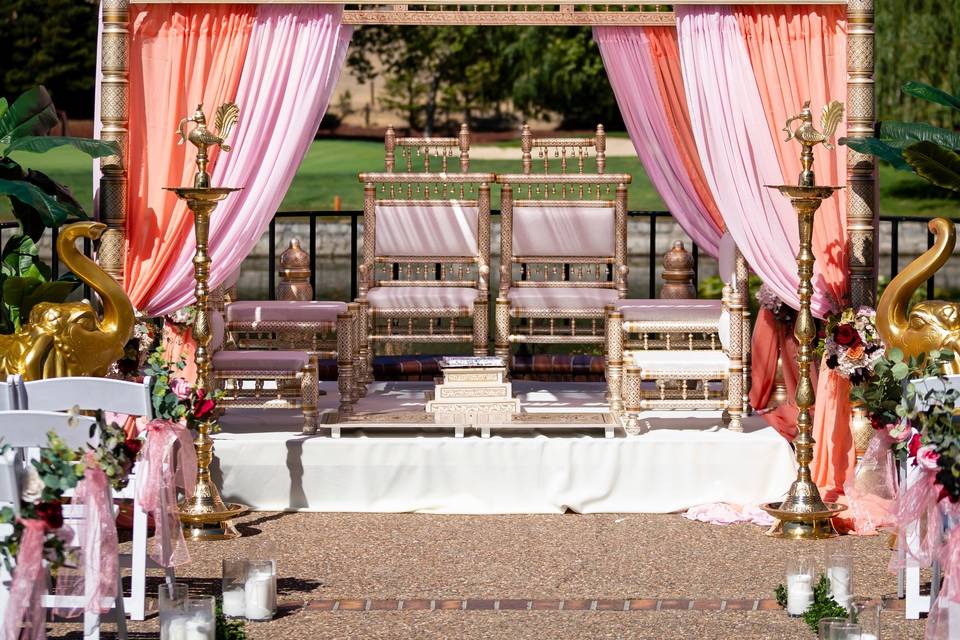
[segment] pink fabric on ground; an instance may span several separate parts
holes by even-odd
[[[711,503],[692,507],[682,514],[686,519],[712,524],[723,525],[747,523],[763,526],[771,526],[775,520],[767,513],[757,506],[735,505],[724,503]]]
[[[611,85],[635,149],[650,179],[677,221],[698,246],[710,256],[717,257],[719,240],[722,232],[710,214],[708,205],[702,200],[683,161],[672,131],[676,124],[668,119],[651,58],[651,45],[648,35],[642,27],[594,27],[594,37],[600,50]]]
[[[258,5],[235,100],[240,110],[240,119],[230,141],[235,151],[220,156],[212,172],[211,183],[215,186],[235,186],[244,188],[223,202],[211,217],[209,247],[212,263],[209,288],[215,289],[233,273],[259,240],[282,201],[323,117],[344,63],[352,28],[341,24],[342,5],[270,5]],[[177,248],[177,255],[164,272],[162,282],[152,289],[143,307],[152,315],[168,314],[192,302],[194,238],[191,232],[182,236]]]

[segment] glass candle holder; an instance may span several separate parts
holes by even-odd
[[[222,610],[225,617],[230,618],[245,618],[245,585],[249,564],[246,560],[234,559],[223,559],[222,564]]]
[[[183,622],[186,609],[186,602],[188,598],[188,586],[183,583],[173,583],[172,585],[162,584],[158,590],[160,633],[160,640],[183,640]]]
[[[853,598],[853,560],[852,555],[839,553],[827,556],[826,575],[830,582],[830,593],[833,598],[841,607],[849,608]]]
[[[830,640],[830,632],[834,624],[844,624],[850,621],[846,618],[834,617],[826,617],[820,619],[818,623],[818,640]]]
[[[882,605],[881,601],[877,600],[871,600],[867,601],[852,602],[850,608],[851,613],[850,620],[855,623],[861,626],[861,633],[860,640],[880,640],[881,636],[880,629],[880,616]]]
[[[213,596],[188,597],[185,604],[183,640],[216,640],[215,600]],[[181,640],[178,638],[172,638],[169,640]]]
[[[861,628],[859,624],[849,623],[835,624],[830,627],[830,640],[861,640]]]
[[[800,616],[810,607],[813,601],[813,561],[808,557],[802,556],[788,558],[786,569],[787,613],[792,616]]]
[[[276,612],[276,563],[272,560],[263,560],[261,561],[252,561],[248,563],[244,589],[245,601],[245,615],[247,620],[271,620]]]

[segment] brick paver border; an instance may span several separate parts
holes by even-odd
[[[317,599],[304,602],[282,602],[280,608],[291,609],[303,608],[309,611],[344,612],[393,611],[581,611],[621,612],[640,611],[782,611],[775,599],[737,599],[638,598],[620,599],[600,598],[540,599],[505,598],[495,599],[362,599]],[[892,598],[883,598],[883,610],[904,611],[904,601]]]

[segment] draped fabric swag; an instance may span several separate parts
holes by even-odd
[[[140,167],[130,175],[130,211],[128,218],[127,290],[136,307],[151,315],[165,315],[192,302],[192,259],[195,248],[191,220],[184,204],[161,190],[163,186],[190,184],[194,170],[192,149],[174,144],[175,124],[202,99],[209,119],[219,104],[231,100],[239,105],[241,118],[229,141],[236,151],[213,156],[211,175],[214,185],[243,186],[243,190],[228,197],[212,216],[210,233],[211,287],[216,287],[238,267],[262,234],[281,202],[325,112],[341,71],[352,31],[341,23],[342,7],[330,5],[208,5],[168,6],[166,15],[153,4],[133,21],[150,23],[151,29],[134,28],[131,60],[131,123],[147,122],[145,129],[131,132],[131,167]],[[143,100],[147,87],[169,86],[172,100]],[[185,60],[211,60],[199,70],[187,66]],[[200,87],[219,86],[203,97]],[[164,74],[163,83],[157,85],[156,74]],[[150,158],[143,152],[149,144]]]
[[[783,140],[782,123],[809,98],[816,110],[834,98],[843,100],[846,92],[845,53],[846,41],[844,8],[840,6],[809,6],[730,7],[678,5],[676,28],[596,28],[594,32],[615,94],[637,152],[655,186],[685,231],[708,251],[726,225],[754,271],[787,305],[798,307],[796,256],[799,240],[795,213],[786,198],[763,185],[795,182],[800,171],[798,146]],[[853,449],[849,434],[848,384],[830,372],[815,379],[819,391],[813,431],[818,441],[814,462],[814,478],[829,493],[841,486],[853,466]],[[819,210],[814,233],[815,267],[813,312],[821,318],[847,300],[845,197],[842,191]],[[773,386],[777,354],[781,350],[788,387],[796,387],[795,339],[764,310],[757,321],[754,345],[754,401],[764,407]],[[820,184],[841,184],[846,150],[816,149],[816,171]],[[796,433],[796,407],[791,403],[770,416],[772,423],[789,438]]]

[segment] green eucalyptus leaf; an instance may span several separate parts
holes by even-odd
[[[893,364],[904,361],[904,352],[899,348],[895,347],[888,350],[887,357]]]
[[[910,372],[909,368],[906,363],[899,362],[893,366],[891,371],[893,376],[895,380],[901,380],[906,379]]]

